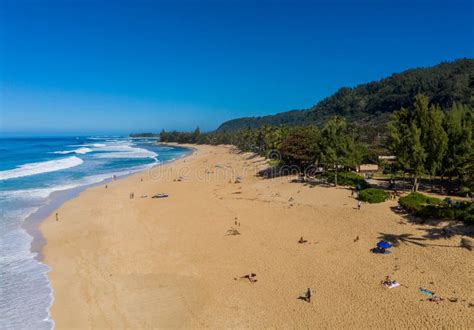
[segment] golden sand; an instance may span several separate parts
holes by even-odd
[[[58,328],[317,328],[385,328],[418,327],[474,328],[474,252],[462,247],[472,243],[472,238],[460,235],[438,239],[426,238],[440,229],[426,225],[414,224],[390,210],[397,203],[393,201],[372,205],[364,204],[359,212],[355,209],[356,204],[348,189],[290,183],[291,178],[263,179],[255,176],[255,170],[265,168],[265,160],[248,154],[240,154],[225,146],[199,146],[192,156],[114,182],[89,189],[64,204],[41,224],[41,229],[47,241],[44,251],[45,261],[53,269],[50,273],[55,299],[51,311]],[[368,252],[385,235],[398,235],[400,242],[391,255],[378,255]],[[419,287],[427,288],[446,299],[438,303],[427,301],[427,297],[419,292]],[[379,285],[387,274],[401,283],[401,287],[389,289]],[[311,287],[315,295],[310,303],[297,298]],[[254,283],[239,277],[254,272],[258,281]],[[169,194],[169,198],[151,199],[152,195],[163,192]],[[229,235],[233,226],[241,235]],[[302,235],[308,243],[297,243]],[[60,220],[54,221],[55,212],[59,212]],[[134,192],[135,198],[129,199],[130,192]],[[458,298],[455,303],[446,298]]]

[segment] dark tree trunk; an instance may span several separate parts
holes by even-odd
[[[415,175],[414,177],[414,181],[413,190],[414,192],[418,192],[419,185],[419,181],[418,176]]]

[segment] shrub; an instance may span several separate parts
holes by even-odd
[[[373,203],[379,203],[383,202],[388,199],[388,195],[383,189],[375,188],[369,188],[361,191],[359,195],[359,199],[366,202]]]
[[[346,186],[350,186],[354,187],[358,185],[363,189],[368,188],[369,184],[364,180],[364,178],[353,172],[338,172],[338,185]],[[335,173],[333,172],[327,172],[323,175],[329,183],[334,183],[335,181]]]
[[[409,211],[416,212],[414,213],[421,211],[422,208],[427,205],[437,205],[441,203],[440,199],[424,195],[416,192],[409,193],[410,194],[399,199],[400,205]]]
[[[282,162],[280,160],[276,159],[270,159],[268,162],[269,166],[277,166],[281,165]]]
[[[474,204],[467,202],[459,202],[449,205],[446,200],[443,201],[437,198],[431,197],[418,193],[410,193],[410,194],[399,199],[400,205],[408,211],[417,215],[418,216],[426,218],[433,218],[457,220],[462,221],[469,225],[474,225]]]

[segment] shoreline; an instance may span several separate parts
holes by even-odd
[[[427,235],[437,228],[413,223],[390,210],[395,201],[365,206],[358,212],[347,189],[297,184],[286,178],[269,179],[257,178],[253,173],[267,165],[264,159],[249,154],[233,152],[229,146],[194,146],[194,151],[184,158],[159,166],[161,171],[153,171],[141,182],[139,172],[111,183],[106,193],[99,187],[90,188],[60,206],[60,222],[50,216],[40,224],[40,230],[45,235],[44,262],[53,270],[48,274],[56,296],[50,314],[58,328],[73,327],[198,328],[259,327],[413,327],[428,326],[468,327],[474,324],[473,318],[467,316],[474,299],[471,252],[457,247],[465,237],[457,235],[439,242]],[[390,256],[373,255],[368,251],[384,235],[403,239]],[[459,303],[443,302],[438,304],[425,301],[416,289],[420,286],[428,287],[446,298],[456,294]],[[389,290],[381,287],[379,283],[388,273],[405,287]],[[309,304],[297,298],[309,286],[315,291],[315,301]],[[257,273],[258,282],[253,284],[238,278],[250,272]],[[155,193],[168,193],[169,198],[151,199]],[[297,244],[300,235],[309,241],[306,245]],[[229,228],[237,229],[238,235],[229,234]],[[131,191],[135,193],[135,199],[128,199]]]
[[[46,311],[48,315],[48,319],[54,328],[54,319],[51,318],[51,308],[54,303],[54,290],[48,275],[52,268],[44,261],[43,248],[48,243],[40,228],[41,224],[65,203],[72,199],[77,198],[84,192],[91,188],[112,182],[112,178],[107,178],[100,181],[64,190],[54,191],[48,196],[45,204],[38,207],[35,211],[30,214],[22,221],[21,228],[31,237],[30,252],[34,255],[33,259],[40,263],[47,266],[49,270],[43,274],[47,281],[50,291],[50,303]],[[146,168],[131,172],[128,174],[122,174],[117,176],[117,181],[133,175],[138,175],[150,170],[155,167],[163,166],[179,159],[185,158],[194,152],[194,148],[181,146],[180,147],[188,150],[179,157],[155,164]]]
[[[44,205],[41,206],[35,211],[24,219],[21,227],[31,236],[33,237],[31,244],[30,250],[32,253],[36,253],[35,259],[40,262],[43,262],[43,257],[42,250],[46,242],[46,241],[40,229],[40,225],[64,203],[72,199],[79,197],[80,194],[90,188],[112,182],[112,178],[106,178],[106,179],[93,183],[64,190],[56,191],[52,192],[48,197],[49,201]],[[117,180],[121,180],[129,176],[145,172],[155,167],[162,166],[193,154],[195,149],[192,147],[187,147],[179,146],[185,149],[189,149],[189,151],[180,157],[166,161],[162,163],[156,164],[144,169],[141,169],[137,171],[117,176]],[[176,146],[170,143],[155,143],[162,146]]]

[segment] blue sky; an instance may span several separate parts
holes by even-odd
[[[448,60],[473,56],[473,1],[387,1],[380,0],[352,1],[144,1],[80,1],[0,0],[0,129],[3,134],[80,134],[99,133],[124,134],[141,131],[158,131],[162,129],[193,129],[198,125],[204,130],[212,130],[222,122],[236,117],[269,114],[294,109],[308,108],[343,86],[351,86],[377,79],[412,67],[429,66]]]

